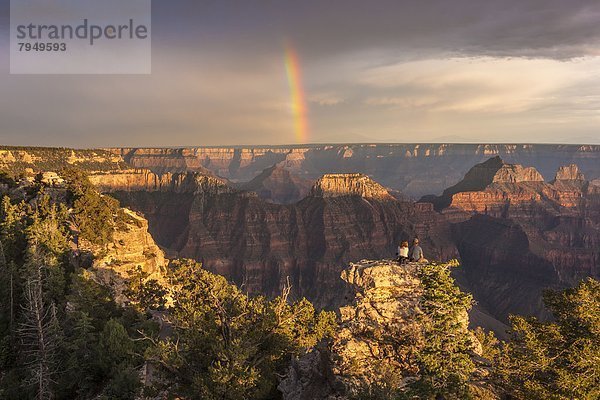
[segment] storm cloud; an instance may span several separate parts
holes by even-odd
[[[153,63],[151,76],[28,76],[8,75],[8,1],[0,0],[0,143],[18,145],[91,146],[152,146],[295,143],[289,90],[283,60],[285,43],[291,43],[300,58],[308,106],[310,142],[423,142],[427,141],[562,142],[600,143],[600,4],[596,1],[529,0],[513,1],[407,1],[281,1],[173,0],[153,1]]]

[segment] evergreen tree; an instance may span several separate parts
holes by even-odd
[[[119,207],[118,201],[110,197],[101,195],[89,181],[85,173],[81,171],[72,169],[64,171],[64,175],[67,182],[73,205],[73,214],[72,223],[77,229],[81,238],[87,240],[92,244],[104,246],[108,244],[112,239]]]
[[[600,281],[589,278],[580,283],[577,287],[558,292],[550,291],[544,295],[544,303],[551,311],[555,320],[551,322],[543,322],[536,319],[517,316],[511,316],[511,338],[502,349],[498,371],[498,376],[501,384],[508,393],[518,399],[600,399]]]
[[[468,314],[472,304],[472,296],[461,292],[450,275],[450,268],[459,264],[452,262],[444,265],[427,264],[420,267],[419,276],[423,286],[423,293],[420,306],[424,313],[421,319],[424,331],[425,342],[423,347],[418,350],[418,362],[420,378],[412,385],[407,393],[409,398],[416,395],[423,399],[433,398],[458,399],[465,399],[470,397],[469,390],[467,383],[474,370],[474,365],[471,359],[470,352],[473,347],[472,337],[467,328]]]
[[[138,372],[143,362],[142,354],[148,345],[146,341],[133,342],[130,334],[139,336],[138,330],[153,331],[154,325],[134,310],[124,310],[117,306],[109,289],[94,282],[89,271],[83,270],[75,271],[70,262],[71,244],[73,240],[70,230],[75,213],[79,222],[100,233],[101,242],[106,242],[115,228],[114,221],[116,202],[107,198],[105,202],[85,178],[74,185],[70,205],[79,200],[93,199],[91,205],[81,203],[71,211],[62,203],[44,193],[43,184],[33,188],[26,194],[28,202],[13,203],[7,196],[3,197],[0,207],[0,398],[39,399],[71,399],[80,398],[133,399],[139,392],[140,381]]]
[[[276,373],[283,373],[292,355],[301,353],[304,349],[332,332],[334,317],[332,313],[317,313],[309,302],[303,301],[289,305],[287,301],[288,290],[279,298],[271,302],[261,297],[250,298],[221,276],[210,273],[194,262],[175,262],[172,278],[175,299],[172,314],[172,323],[175,330],[173,337],[159,344],[156,353],[150,353],[151,360],[162,364],[179,385],[175,392],[182,395],[202,399],[267,399],[276,395]]]
[[[30,278],[26,281],[24,293],[24,301],[22,319],[18,330],[24,349],[25,363],[31,375],[29,382],[35,389],[35,398],[43,400],[53,398],[52,385],[56,371],[54,363],[57,344],[56,329],[58,325],[55,306],[46,304],[43,298],[43,284],[40,276]]]
[[[164,308],[166,302],[165,295],[167,294],[167,290],[155,279],[149,279],[149,274],[143,270],[141,266],[137,266],[134,271],[130,272],[129,275],[128,287],[125,293],[138,307],[140,311],[145,312],[151,309],[155,310]]]

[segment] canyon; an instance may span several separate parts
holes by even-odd
[[[427,196],[419,200],[433,205],[451,223],[451,231],[462,260],[466,284],[480,302],[496,316],[504,318],[511,313],[545,315],[541,302],[543,289],[573,286],[586,277],[600,278],[600,185],[586,180],[575,163],[559,168],[553,180],[546,182],[535,168],[509,164],[496,157],[472,168],[462,181],[447,190],[440,196]]]
[[[264,170],[277,165],[297,177],[314,182],[324,174],[333,173],[363,173],[384,186],[415,199],[428,194],[437,194],[460,181],[472,166],[497,155],[509,163],[535,167],[546,180],[551,180],[559,167],[575,163],[589,180],[600,178],[600,145],[510,144],[324,144],[322,145],[202,147],[168,148],[122,148],[105,150],[121,158],[133,167],[149,169],[159,174],[166,172],[208,172],[234,182],[248,182],[262,174]]]
[[[225,275],[249,292],[275,296],[290,277],[296,296],[305,296],[318,305],[330,308],[340,304],[342,289],[338,277],[345,264],[365,258],[392,258],[399,241],[420,237],[429,258],[436,260],[461,259],[463,266],[455,275],[464,289],[473,292],[478,303],[472,314],[480,325],[503,327],[497,321],[506,322],[508,315],[516,313],[549,317],[542,304],[543,289],[572,286],[586,276],[599,277],[600,247],[600,185],[587,181],[576,165],[559,166],[554,179],[547,183],[536,168],[507,163],[497,156],[468,170],[462,181],[444,191],[441,196],[425,196],[418,202],[399,199],[386,188],[363,174],[326,174],[317,180],[305,198],[293,204],[274,204],[260,198],[256,193],[236,190],[225,180],[192,172],[163,174],[161,184],[145,170],[133,171],[141,183],[114,184],[111,191],[122,203],[145,214],[156,240],[170,255],[200,260],[209,270]],[[213,182],[209,185],[188,184],[197,180]]]
[[[343,283],[339,279],[340,273],[349,262],[366,258],[394,257],[398,242],[416,237],[422,238],[430,256],[435,259],[449,259],[457,256],[455,247],[450,240],[449,224],[429,205],[399,201],[382,186],[361,174],[329,174],[319,179],[305,198],[295,204],[283,205],[266,202],[253,193],[234,190],[218,179],[191,172],[163,175],[170,178],[170,183],[157,184],[154,179],[148,179],[147,171],[127,172],[127,184],[112,186],[111,194],[125,205],[144,214],[157,243],[167,249],[167,256],[190,258],[200,261],[209,270],[226,276],[249,293],[276,296],[289,279],[295,297],[306,297],[321,307],[335,307],[342,302]],[[91,176],[91,180],[106,191],[106,174]],[[191,181],[210,184],[185,185]]]
[[[119,199],[122,204],[145,215],[151,235],[167,256],[198,259],[209,270],[226,276],[249,293],[276,296],[290,279],[294,298],[305,296],[320,307],[334,308],[344,303],[344,285],[338,275],[351,262],[394,257],[398,241],[420,237],[427,257],[433,260],[460,259],[463,266],[454,273],[462,288],[473,293],[478,303],[471,313],[472,322],[502,331],[510,313],[549,317],[541,302],[543,289],[572,286],[584,277],[600,277],[600,146],[550,145],[327,145],[242,148],[110,149],[90,151],[58,149],[56,159],[50,159],[51,150],[3,149],[0,168],[35,173],[47,167],[76,166],[88,171],[91,181],[102,191]]]

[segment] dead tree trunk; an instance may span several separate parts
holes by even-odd
[[[48,307],[44,302],[41,265],[37,276],[26,280],[24,291],[25,303],[23,307],[23,321],[19,330],[19,335],[24,346],[24,353],[27,358],[26,364],[31,374],[31,384],[36,385],[36,399],[43,400],[51,400],[53,396],[51,388],[53,371],[53,355],[55,348],[55,341],[52,334],[52,327],[56,317],[52,306]]]

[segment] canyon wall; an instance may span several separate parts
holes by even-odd
[[[474,165],[497,155],[509,163],[535,167],[546,180],[551,180],[559,166],[575,163],[589,179],[600,178],[600,145],[485,144],[336,144],[332,145],[264,146],[244,147],[195,147],[172,149],[109,149],[134,167],[153,169],[156,173],[191,171],[209,172],[236,182],[247,182],[261,174],[264,170],[277,164],[299,177],[313,181],[327,173],[363,173],[385,186],[402,192],[414,198],[427,194],[437,194],[460,181],[467,171]]]
[[[210,187],[199,187],[192,192],[170,192],[139,190],[117,190],[111,193],[127,206],[144,213],[158,243],[168,249],[168,255],[191,258],[201,261],[207,269],[228,277],[250,293],[260,293],[272,296],[278,294],[289,277],[296,296],[304,296],[322,306],[335,306],[341,301],[342,283],[339,279],[340,271],[350,262],[366,258],[394,257],[399,241],[419,236],[432,259],[449,259],[458,255],[450,239],[449,225],[430,207],[396,200],[382,186],[362,175],[355,174],[346,176],[328,175],[319,180],[306,198],[293,205],[271,204],[248,192],[216,190]]]
[[[547,182],[540,180],[540,175],[535,169],[509,164],[498,158],[494,158],[476,166],[456,185],[448,189],[439,197],[427,196],[420,201],[433,204],[451,223],[453,236],[463,262],[466,284],[474,293],[477,299],[498,318],[504,318],[510,313],[545,315],[541,300],[543,289],[572,286],[585,277],[600,278],[600,186],[585,180],[577,165],[573,164],[559,168],[554,180]]]
[[[241,148],[138,149],[99,150],[37,149],[7,148],[0,155],[0,170],[33,173],[50,164],[57,169],[76,165],[89,171],[91,182],[147,217],[152,236],[170,257],[189,257],[203,262],[209,270],[221,273],[253,293],[276,295],[289,275],[297,296],[306,296],[320,305],[336,305],[341,289],[336,286],[340,270],[348,263],[367,258],[393,257],[398,241],[420,236],[428,257],[442,261],[459,255],[463,264],[460,282],[466,290],[473,291],[481,307],[503,321],[509,313],[544,315],[540,296],[544,288],[571,286],[585,276],[599,277],[600,253],[600,190],[598,146],[536,145],[334,145],[328,146]],[[427,196],[414,204],[390,188],[403,188],[412,194],[440,192],[441,196]],[[379,176],[379,184],[371,178]]]
[[[169,256],[192,258],[203,262],[209,270],[225,275],[251,293],[276,295],[289,276],[297,296],[305,296],[323,306],[336,306],[342,291],[338,275],[343,266],[360,259],[393,257],[398,241],[421,237],[427,257],[438,261],[460,256],[464,268],[456,275],[464,289],[473,292],[480,305],[474,310],[502,321],[511,313],[547,316],[541,301],[543,289],[570,286],[587,276],[600,277],[600,187],[587,181],[576,165],[563,166],[548,183],[535,168],[509,164],[496,156],[472,168],[461,182],[448,189],[439,197],[427,196],[417,203],[399,200],[381,185],[362,174],[327,174],[318,180],[305,198],[294,204],[283,205],[266,202],[253,193],[233,189],[224,181],[198,173],[166,173],[160,177],[153,177],[151,172],[140,170],[135,174],[138,178],[116,178],[101,174],[91,179],[125,204],[145,214],[156,241],[166,249]]]

